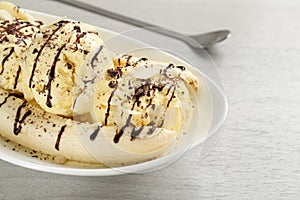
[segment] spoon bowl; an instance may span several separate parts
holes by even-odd
[[[228,30],[220,30],[216,31],[210,32],[194,35],[189,36],[197,42],[197,43],[201,44],[202,47],[207,48],[216,44],[223,41],[229,37],[231,32]],[[193,46],[195,45],[190,44]]]

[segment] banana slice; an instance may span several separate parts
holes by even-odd
[[[75,122],[71,120],[51,114],[41,110],[41,109],[32,105],[19,97],[0,88],[0,117],[1,121],[0,132],[2,136],[22,145],[37,151],[40,151],[51,155],[65,157],[66,159],[92,163],[98,163],[98,161],[90,155],[82,143],[78,134],[77,126],[75,126]],[[88,126],[91,133],[93,128],[96,129],[97,127]],[[84,127],[85,123],[80,125]]]
[[[114,127],[102,127],[98,124],[92,124],[76,122],[72,120],[48,113],[22,99],[17,95],[9,93],[0,88],[0,116],[1,122],[0,131],[0,135],[17,143],[34,150],[58,157],[59,162],[68,160],[89,163],[102,163],[108,166],[117,166],[145,161],[153,159],[161,155],[163,151],[157,151],[157,145],[164,146],[170,142],[169,137],[174,137],[176,132],[169,132],[169,136],[164,133],[160,132],[156,138],[151,140],[130,141],[130,136],[123,136],[128,138],[117,144],[113,143],[113,139],[115,131]],[[94,140],[95,134],[99,136]]]

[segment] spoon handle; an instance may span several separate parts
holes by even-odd
[[[75,0],[54,0],[68,5],[82,9],[88,11],[107,17],[123,22],[129,24],[142,28],[149,28],[150,31],[162,34],[182,41],[195,48],[203,48],[199,45],[197,45],[197,42],[189,37],[186,35],[167,29],[157,26],[153,24],[136,19],[129,17],[98,7],[82,2]],[[155,28],[150,28],[152,27],[157,27]]]
[[[116,20],[142,28],[147,27],[157,27],[154,25],[149,23],[136,19],[119,14],[93,5],[79,1],[75,0],[53,0],[69,5],[86,10],[106,17],[111,18]]]

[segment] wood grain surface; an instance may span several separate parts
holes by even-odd
[[[171,1],[163,0],[144,1],[132,0],[123,1],[97,0],[84,0],[122,14],[148,21],[181,32],[190,34],[224,28],[232,30],[232,37],[223,43],[211,49],[210,53],[219,68],[222,75],[229,103],[229,112],[225,128],[215,148],[205,159],[201,159],[197,149],[186,153],[182,158],[172,165],[162,170],[141,175],[127,175],[111,177],[73,177],[43,173],[19,167],[0,161],[0,199],[35,199],[39,200],[46,199],[62,200],[67,199],[198,199],[266,199],[270,200],[281,199],[300,199],[300,68],[300,11],[300,1],[296,0],[261,1],[257,0],[247,0],[243,1],[235,0],[175,0]],[[119,32],[133,28],[128,25],[52,1],[46,0],[37,1],[31,0],[13,0],[12,2],[26,8],[68,17],[86,22]]]

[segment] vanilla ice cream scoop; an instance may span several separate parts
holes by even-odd
[[[145,153],[149,153],[161,150],[174,142],[182,129],[184,122],[188,123],[193,113],[193,102],[191,96],[191,92],[196,92],[198,88],[197,78],[182,66],[151,61],[145,58],[138,58],[130,56],[123,56],[114,60],[115,65],[104,72],[98,83],[98,89],[95,95],[95,113],[97,121],[104,127],[111,127],[111,132],[102,131],[111,144],[126,152],[136,154]]]
[[[85,59],[97,48],[104,43],[95,28],[89,25],[83,23],[66,20],[60,20],[52,24],[46,26],[42,26],[42,22],[35,19],[16,6],[6,2],[0,2],[0,19],[4,19],[0,23],[0,57],[1,61],[0,78],[0,86],[13,92],[23,94],[26,100],[36,103],[47,112],[68,117],[72,117],[74,99],[81,90],[76,90],[76,79]],[[99,53],[106,52],[104,45]],[[95,71],[92,67],[85,70]],[[106,57],[108,62],[113,60]],[[103,65],[106,65],[104,60]]]
[[[20,76],[22,67],[24,66],[24,58],[26,55],[26,51],[28,47],[32,41],[31,39],[33,34],[40,29],[29,22],[21,20],[15,19],[11,21],[6,20],[0,22],[0,31],[1,35],[0,42],[0,58],[1,62],[0,67],[1,65],[0,76],[0,85],[5,89],[17,92],[21,92],[19,83],[22,81]]]
[[[24,75],[22,76],[26,78],[23,91],[24,95],[27,100],[34,100],[45,110],[51,113],[69,117],[73,115],[72,106],[76,95],[74,90],[76,82],[76,78],[83,63],[93,50],[103,44],[102,39],[92,26],[78,22],[75,22],[66,20],[62,20],[44,28],[34,36],[33,42],[28,50],[28,55],[26,58],[26,69],[23,70]],[[101,49],[104,51],[104,47]]]
[[[22,80],[21,74],[21,70],[24,65],[24,59],[26,56],[26,50],[30,45],[32,41],[32,37],[39,29],[42,23],[29,16],[25,12],[14,5],[6,2],[0,2],[0,62],[0,85],[5,89],[18,93],[22,93],[20,87]]]

